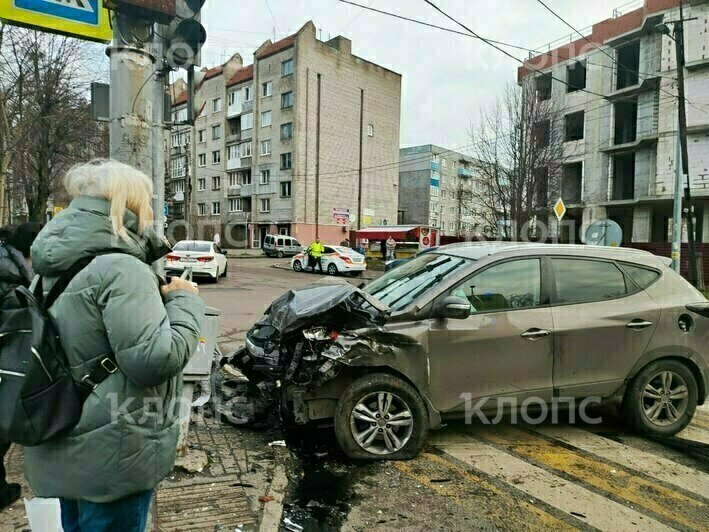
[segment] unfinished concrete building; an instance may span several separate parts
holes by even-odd
[[[679,0],[644,0],[642,6],[627,12],[615,11],[613,17],[593,25],[584,35],[567,37],[564,44],[551,43],[549,52],[530,58],[518,72],[519,83],[534,83],[538,97],[563,110],[564,121],[553,126],[565,129],[565,158],[561,173],[561,195],[568,208],[566,219],[569,223],[561,235],[564,240],[583,240],[584,228],[594,221],[608,217],[622,226],[624,244],[668,242],[671,237],[676,155],[678,101],[676,79],[675,43],[671,37],[660,32],[658,25],[679,19]],[[689,166],[698,241],[709,241],[709,81],[709,0],[691,0],[684,3],[684,18],[695,18],[685,23],[686,91],[688,126]]]

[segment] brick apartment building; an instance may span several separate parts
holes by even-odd
[[[565,163],[562,173],[562,196],[568,208],[566,219],[575,222],[576,238],[583,237],[583,228],[597,219],[610,218],[622,226],[624,243],[668,242],[671,234],[677,134],[677,101],[675,43],[670,37],[657,31],[656,25],[679,19],[678,0],[644,0],[639,8],[623,13],[615,12],[614,17],[593,25],[586,35],[601,51],[577,36],[562,46],[550,46],[549,52],[529,59],[518,71],[519,83],[535,83],[538,97],[563,109],[565,123],[554,126],[566,128]],[[698,242],[709,241],[709,4],[706,0],[690,0],[684,2],[684,17],[697,19],[685,23],[686,91],[688,125],[689,165]],[[561,237],[571,238],[568,227]]]
[[[351,41],[341,36],[326,42],[317,39],[315,26],[309,21],[295,34],[272,44],[269,40],[254,52],[253,64],[245,66],[238,53],[219,67],[207,70],[198,94],[206,103],[193,128],[185,126],[173,128],[168,145],[171,161],[168,170],[167,199],[171,204],[170,224],[185,225],[179,220],[188,216],[205,239],[219,229],[223,241],[237,245],[247,240],[249,247],[260,247],[265,234],[289,234],[306,243],[318,235],[326,242],[339,242],[349,229],[397,221],[401,75],[351,54]],[[187,95],[182,86],[174,87],[173,114],[178,123],[187,113]],[[350,223],[340,224],[333,214],[350,211]]]
[[[400,149],[399,184],[399,223],[406,225],[424,225],[438,229],[440,235],[456,237],[465,236],[475,237],[496,234],[495,228],[486,227],[486,222],[481,215],[483,207],[479,202],[479,192],[476,187],[475,176],[475,161],[466,155],[432,145],[422,145]]]

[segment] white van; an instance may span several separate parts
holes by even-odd
[[[303,248],[299,242],[293,237],[285,235],[278,235],[273,234],[265,236],[262,248],[264,253],[268,256],[276,256],[280,258],[287,256],[291,256],[301,252]]]

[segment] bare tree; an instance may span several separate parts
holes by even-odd
[[[550,212],[550,201],[561,193],[561,171],[565,159],[563,113],[554,107],[550,101],[539,97],[531,80],[520,85],[508,85],[503,95],[488,108],[482,110],[476,123],[471,127],[470,134],[472,144],[471,155],[476,161],[476,198],[482,207],[479,215],[484,221],[486,237],[519,239],[535,235],[536,223],[546,223]]]
[[[2,189],[7,189],[16,203],[22,203],[26,208],[29,219],[38,221],[44,218],[48,199],[60,191],[59,179],[70,166],[81,160],[104,155],[107,151],[107,136],[103,126],[92,121],[87,95],[89,81],[99,76],[96,46],[78,40],[25,29],[3,26],[0,30],[0,159],[2,166]],[[10,203],[3,197],[3,208]]]

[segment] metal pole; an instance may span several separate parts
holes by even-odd
[[[165,204],[165,152],[164,148],[165,130],[164,116],[165,98],[165,77],[163,67],[159,69],[152,82],[153,115],[152,132],[152,150],[153,182],[154,186],[153,195],[153,207],[155,223],[155,229],[160,236],[164,236],[165,216],[164,208]],[[158,61],[158,65],[162,67],[163,59],[164,44],[161,35],[160,25],[156,25],[158,30],[154,31],[153,52]]]
[[[691,200],[690,181],[688,158],[687,131],[687,124],[685,102],[684,72],[685,62],[684,49],[682,0],[680,1],[679,8],[680,20],[674,24],[677,69],[679,134],[680,138],[682,155],[682,171],[686,176],[686,184],[685,193],[689,256],[688,281],[696,286],[698,280],[694,228],[693,212]]]
[[[682,223],[682,196],[683,188],[681,158],[682,160],[679,127],[679,117],[677,123],[676,151],[675,160],[675,178],[674,201],[674,208],[672,234],[672,251],[671,255],[672,261],[672,267],[678,274],[680,271],[681,247]]]
[[[119,14],[115,17],[113,42],[106,52],[110,59],[110,79],[111,83],[110,102],[110,154],[112,158],[130,165],[149,175],[153,173],[152,131],[153,115],[153,104],[152,91],[148,86],[154,70],[155,57],[150,53],[147,43],[136,40],[135,35],[149,35],[149,25],[136,19]]]

